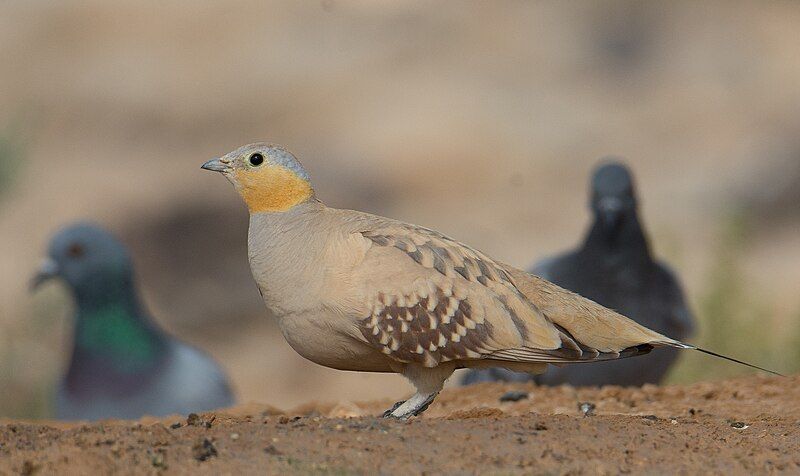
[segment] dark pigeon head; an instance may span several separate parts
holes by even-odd
[[[43,282],[53,278],[61,278],[78,298],[94,296],[114,296],[129,286],[132,280],[132,269],[130,257],[124,245],[108,232],[96,226],[86,223],[77,223],[61,230],[52,238],[48,250],[48,254],[33,282],[34,289]]]
[[[596,219],[606,232],[611,233],[618,230],[626,216],[635,215],[637,204],[632,176],[628,168],[621,161],[607,161],[596,169],[591,182],[591,207]]]

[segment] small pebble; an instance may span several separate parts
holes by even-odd
[[[190,426],[194,426],[198,424],[200,419],[198,414],[194,413],[190,413],[187,417],[186,424]]]
[[[579,411],[583,414],[584,417],[593,416],[594,414],[594,410],[596,409],[596,405],[590,402],[579,402],[578,407]]]
[[[212,427],[212,425],[216,418],[216,415],[212,415],[206,419],[195,413],[190,413],[187,417],[186,424],[189,426],[196,426],[203,427],[208,429]]]
[[[159,451],[151,456],[151,465],[156,468],[167,469],[168,467],[165,461],[165,457],[163,452]]]
[[[209,458],[218,456],[217,450],[211,440],[205,438],[193,446],[192,450],[192,454],[195,459],[202,462],[208,460]]]
[[[502,395],[499,400],[501,402],[515,402],[529,398],[529,393],[522,391],[509,391]]]
[[[264,452],[267,454],[272,455],[280,455],[283,453],[277,449],[274,445],[270,444],[264,448]]]

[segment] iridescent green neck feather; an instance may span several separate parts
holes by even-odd
[[[149,322],[136,313],[137,310],[121,303],[109,304],[90,311],[81,311],[78,316],[75,333],[75,345],[76,355],[94,358],[106,359],[109,365],[116,370],[123,373],[134,373],[145,370],[158,360],[163,349],[163,340]]]
[[[77,292],[77,315],[74,340],[75,350],[72,361],[87,359],[103,361],[116,372],[128,374],[146,370],[159,361],[166,349],[166,338],[151,320],[140,304],[131,275],[127,275],[124,279],[109,281],[103,286],[96,284]]]

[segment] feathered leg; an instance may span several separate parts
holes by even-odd
[[[417,364],[406,364],[400,372],[414,385],[417,391],[412,397],[403,402],[399,402],[391,409],[384,413],[384,417],[390,417],[404,420],[412,416],[417,416],[427,409],[441,390],[446,380],[451,376],[455,369],[455,364],[445,363],[433,368],[424,367]]]

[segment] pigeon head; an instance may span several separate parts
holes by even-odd
[[[49,245],[47,256],[33,282],[34,288],[46,281],[57,278],[65,282],[76,300],[77,307],[73,357],[66,383],[74,389],[81,386],[80,380],[87,375],[99,376],[104,372],[113,371],[127,374],[142,371],[163,355],[164,343],[158,329],[151,324],[140,305],[134,286],[131,260],[125,246],[108,232],[94,225],[86,223],[78,223],[66,227],[55,234]]]
[[[617,161],[608,161],[596,169],[591,182],[591,207],[597,221],[607,233],[614,233],[619,229],[626,217],[635,215],[637,206],[633,181],[630,171],[625,165]]]
[[[53,237],[49,245],[47,257],[42,264],[33,282],[33,288],[37,287],[42,283],[53,278],[61,278],[79,299],[86,298],[113,297],[132,284],[132,268],[129,254],[123,245],[110,233],[96,226],[85,223],[79,223],[64,228]]]
[[[313,198],[314,194],[309,175],[293,154],[280,146],[264,143],[254,143],[242,147],[220,158],[211,160],[204,164],[201,168],[222,173],[232,182],[246,204],[251,213],[274,212],[284,212]]]

